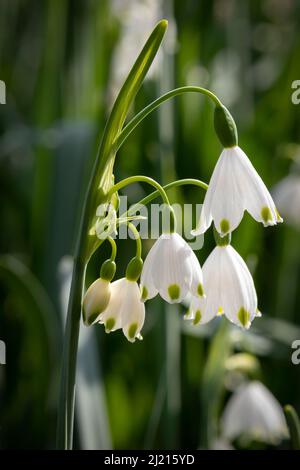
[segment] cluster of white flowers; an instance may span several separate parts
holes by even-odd
[[[110,284],[110,279],[99,279],[92,284],[85,295],[83,306],[87,324],[98,322],[104,324],[107,332],[122,329],[128,340],[133,342],[136,338],[141,339],[140,332],[144,323],[145,313],[144,302],[159,294],[168,303],[181,303],[188,295],[191,299],[189,309],[184,318],[196,324],[205,324],[217,316],[223,314],[232,322],[241,327],[248,329],[256,316],[260,316],[257,306],[257,297],[253,279],[245,262],[230,244],[230,234],[239,224],[246,209],[256,220],[266,225],[274,225],[282,221],[268,190],[245,154],[237,145],[223,150],[211,178],[204,202],[198,226],[192,233],[196,235],[204,233],[214,221],[217,245],[204,264],[202,270],[197,257],[186,241],[177,233],[163,233],[151,248],[145,260],[141,274],[140,289],[136,283],[140,273],[132,279],[125,277]]]
[[[141,278],[142,296],[144,300],[154,297],[158,292],[166,302],[181,302],[189,291],[192,297],[189,310],[184,319],[192,320],[194,324],[205,324],[218,315],[225,314],[230,321],[243,328],[249,328],[253,319],[260,314],[257,308],[257,296],[252,277],[245,262],[229,243],[228,235],[238,226],[246,209],[257,221],[263,222],[264,226],[277,224],[282,221],[268,190],[245,154],[237,145],[223,150],[211,178],[202,209],[199,225],[192,233],[196,235],[204,233],[214,220],[214,225],[220,236],[219,242],[204,264],[202,274],[198,260],[188,245],[178,234],[162,235],[152,248],[146,258]]]

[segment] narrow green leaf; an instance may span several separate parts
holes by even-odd
[[[167,28],[168,22],[162,19],[156,26],[145,44],[141,52],[133,66],[126,80],[119,93],[107,122],[98,155],[96,165],[97,163],[96,179],[97,183],[102,189],[107,190],[103,177],[105,176],[111,185],[110,178],[107,178],[107,173],[104,169],[109,169],[109,173],[112,172],[112,167],[108,165],[109,161],[114,159],[114,155],[111,154],[112,144],[117,136],[121,131],[129,109],[153,61],[157,53]]]
[[[93,171],[89,189],[89,194],[86,205],[85,214],[87,224],[91,227],[95,222],[95,216],[93,212],[98,205],[106,201],[107,194],[113,183],[113,169],[116,151],[114,144],[116,139],[121,132],[129,109],[155,57],[157,53],[167,28],[168,23],[167,20],[161,20],[156,26],[149,37],[133,66],[118,95],[106,124]],[[87,251],[87,259],[99,247],[99,240],[91,239]]]

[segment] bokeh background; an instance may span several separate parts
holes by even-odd
[[[291,102],[292,82],[300,78],[300,3],[296,0],[185,0],[13,0],[2,0],[0,4],[0,79],[6,82],[6,105],[0,105],[0,298],[0,339],[6,342],[6,365],[0,365],[0,448],[54,448],[64,318],[74,243],[83,196],[107,116],[118,91],[145,40],[157,21],[162,18],[169,19],[169,28],[162,47],[134,104],[133,113],[174,86],[197,85],[209,87],[219,95],[236,119],[241,144],[277,200],[286,224],[265,229],[246,215],[233,236],[233,245],[245,259],[253,274],[263,315],[246,333],[217,319],[206,327],[192,328],[183,323],[184,306],[167,306],[158,298],[148,302],[143,342],[131,345],[119,332],[106,336],[101,325],[88,329],[82,327],[78,364],[75,447],[80,449],[99,448],[217,448],[232,445],[238,448],[268,448],[271,444],[251,439],[228,443],[222,430],[222,414],[229,397],[243,380],[261,380],[282,405],[290,403],[300,412],[300,365],[291,364],[292,342],[300,337],[300,242],[300,171],[300,107]],[[196,177],[208,182],[221,149],[212,127],[213,106],[200,95],[185,96],[163,106],[135,130],[119,153],[115,169],[116,179],[144,173],[166,183],[176,178]],[[200,189],[185,188],[170,194],[172,201],[199,203],[204,199]],[[118,275],[123,274],[134,247],[133,241],[121,241],[118,252]],[[89,266],[88,280],[96,279],[101,261],[108,253],[104,244]],[[210,231],[198,255],[202,264],[215,244]],[[136,185],[126,192],[132,203],[148,192],[148,187]],[[289,447],[288,440],[282,440],[276,447]],[[152,243],[144,242],[145,253]]]

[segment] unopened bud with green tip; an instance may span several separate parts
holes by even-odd
[[[109,303],[111,294],[110,281],[105,279],[99,278],[91,284],[86,293],[83,300],[83,320],[85,325],[89,326],[96,322],[99,316],[107,307]]]
[[[220,141],[224,148],[234,147],[238,145],[238,135],[236,125],[234,120],[232,116],[226,107],[222,105],[218,105],[215,107],[214,118],[214,127],[217,135]]]
[[[107,307],[110,300],[111,294],[111,286],[110,281],[114,278],[116,270],[116,263],[110,259],[107,259],[102,265],[100,272],[100,278],[93,282],[87,291],[84,297],[83,302],[83,319],[86,326],[89,326],[96,322],[99,316]]]

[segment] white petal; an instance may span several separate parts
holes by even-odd
[[[190,255],[190,262],[192,273],[192,280],[190,289],[193,296],[200,297],[204,296],[205,294],[203,288],[203,275],[201,267],[197,257],[191,248]]]
[[[261,178],[244,152],[239,147],[235,147],[236,159],[240,179],[243,186],[244,203],[244,207],[252,216],[256,220],[263,223],[265,226],[270,225],[274,225],[282,221],[276,208],[273,200],[269,192]]]
[[[216,315],[214,312],[214,309],[208,309],[207,306],[207,298],[202,297],[202,298],[197,297],[193,297],[190,305],[188,313],[186,314],[184,318],[188,320],[193,320],[194,325],[206,324],[207,323],[213,319]]]
[[[107,281],[100,278],[93,282],[86,292],[83,301],[83,315],[84,321],[86,325],[90,325],[96,321],[98,316],[103,312],[108,305],[110,299],[111,293],[111,284]]]
[[[249,328],[253,319],[257,313],[257,297],[255,288],[252,277],[246,264],[239,254],[229,245],[225,247],[221,247],[222,252],[222,285],[221,290],[222,302],[225,314],[230,321],[244,328]]]
[[[188,245],[179,234],[174,233],[170,234],[163,234],[157,241],[157,248],[155,260],[152,270],[152,278],[156,288],[163,299],[170,303],[180,303],[186,296],[190,287],[192,279],[192,275],[191,266],[189,261],[190,249]]]
[[[149,251],[147,256],[144,262],[142,271],[141,276],[140,288],[141,290],[142,300],[145,301],[152,298],[156,296],[158,291],[155,287],[153,280],[152,273],[153,266],[156,261],[156,255],[158,244],[158,239],[154,244]]]
[[[106,328],[107,332],[114,331],[121,328],[122,326],[121,309],[123,301],[126,296],[126,280],[127,279],[123,278],[118,280],[111,283],[111,295],[109,303],[107,307],[99,317],[98,319],[99,323],[104,324]]]
[[[243,202],[243,190],[238,167],[235,162],[236,162],[235,146],[232,148],[224,149],[220,157],[222,161],[222,165],[217,187],[215,188],[214,195],[211,206],[211,211],[215,227],[222,236],[234,230],[239,224],[243,216],[244,211]]]
[[[219,179],[222,173],[222,168],[223,164],[222,153],[215,167],[209,183],[208,189],[207,189],[200,217],[200,221],[195,229],[191,231],[192,235],[196,236],[203,233],[210,227],[212,220],[212,212],[211,210],[213,201],[215,196],[215,192],[218,186]]]
[[[145,307],[144,303],[140,300],[140,290],[137,283],[132,281],[126,280],[126,288],[125,293],[122,304],[121,311],[122,324],[123,332],[126,337],[130,342],[134,342],[137,337],[140,339],[140,332],[143,326],[145,317]]]
[[[205,309],[203,313],[203,322],[209,321],[219,314],[223,313],[222,296],[221,298],[222,280],[222,248],[217,245],[208,257],[203,266],[203,283],[206,296],[204,305]]]
[[[285,418],[281,406],[268,389],[261,382],[255,381],[243,385],[231,396],[225,408],[222,419],[223,436],[233,441],[240,436],[246,436],[253,439],[262,441],[273,444],[277,443],[283,438],[288,436]]]

